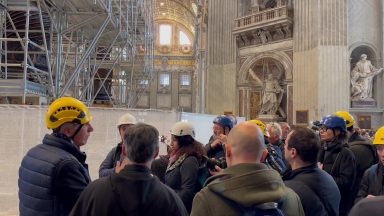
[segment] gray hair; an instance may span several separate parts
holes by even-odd
[[[270,122],[272,123],[268,123],[267,126],[269,129],[270,136],[278,136],[280,140],[282,137],[282,129],[279,123],[275,122]]]
[[[153,159],[159,148],[159,133],[157,129],[153,126],[142,123],[135,124],[137,125],[132,125],[129,129],[125,131],[124,138],[124,144],[126,148],[126,154],[129,160],[136,163],[144,163],[149,161],[149,160]]]

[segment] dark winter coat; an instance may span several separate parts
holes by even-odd
[[[361,181],[362,178],[365,171],[373,165],[377,163],[377,155],[376,151],[374,147],[370,141],[364,138],[357,133],[355,133],[357,132],[353,133],[348,142],[350,150],[352,151],[355,157],[357,170],[356,176],[356,180],[354,186],[354,195],[356,196],[357,192],[358,192]]]
[[[121,215],[142,216],[151,215],[166,216],[171,215],[184,216],[189,215],[180,199],[174,191],[159,181],[158,178],[152,175],[150,169],[144,166],[134,165],[127,165],[119,174],[113,173],[107,177],[98,179],[90,184],[81,195],[78,201],[71,212],[71,216],[117,216]]]
[[[362,199],[366,197],[368,195],[372,195],[377,196],[384,195],[384,181],[383,183],[384,177],[383,179],[384,171],[384,166],[380,163],[372,166],[365,172],[363,177],[361,183],[355,202],[357,202]]]
[[[349,211],[352,207],[354,199],[353,196],[353,188],[356,176],[356,167],[355,158],[353,154],[349,148],[347,144],[343,144],[337,140],[323,145],[319,155],[319,160],[323,165],[323,170],[330,174],[333,178],[338,186],[341,196],[341,200],[339,210],[339,216],[347,215]]]
[[[122,143],[120,143],[110,151],[104,160],[101,164],[99,168],[99,175],[100,179],[102,177],[108,176],[115,171],[115,169],[117,161],[122,161]]]
[[[225,158],[225,154],[224,147],[222,145],[218,146],[214,147],[216,148],[211,148],[211,143],[215,140],[213,135],[212,135],[209,140],[208,144],[205,145],[205,149],[209,158],[214,158],[218,159],[221,158]]]
[[[18,182],[19,190],[19,211],[21,216],[29,215],[33,216],[37,215],[42,216],[47,215],[68,215],[84,188],[89,184],[90,180],[87,163],[85,165],[86,155],[78,149],[72,141],[62,135],[51,135],[47,134],[44,138],[42,144],[36,146],[30,149],[22,161],[19,170],[19,178]]]
[[[190,212],[192,204],[193,199],[197,191],[198,187],[198,178],[199,162],[196,156],[185,156],[187,157],[180,156],[179,159],[169,166],[167,168],[165,175],[165,184],[172,188],[179,196],[183,202],[187,210]]]
[[[301,200],[305,214],[313,216],[324,216],[328,215],[333,216],[339,215],[339,207],[341,196],[337,185],[331,176],[326,172],[318,168],[316,163],[309,166],[297,169],[293,171],[288,172],[284,174],[283,179],[285,184],[297,193]]]
[[[153,161],[151,166],[151,170],[154,175],[157,176],[162,183],[165,183],[165,174],[169,161],[169,155],[161,155],[161,156]]]
[[[370,216],[382,216],[384,211],[384,196],[379,196],[377,197],[363,199],[354,206],[351,211],[349,216],[359,216],[363,215]]]

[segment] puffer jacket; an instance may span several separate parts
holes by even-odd
[[[19,190],[19,211],[21,216],[36,215],[42,216],[55,215],[68,215],[84,188],[89,184],[90,180],[87,163],[85,165],[86,155],[78,149],[72,141],[62,135],[51,135],[47,134],[44,138],[42,144],[36,146],[30,149],[22,161],[19,171],[19,178],[18,182]]]

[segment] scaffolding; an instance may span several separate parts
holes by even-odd
[[[83,101],[89,105],[100,102],[109,104],[115,107],[135,107],[141,95],[148,87],[153,77],[154,24],[155,0],[11,0],[0,0],[0,97],[21,96],[22,105],[26,103],[26,97],[35,96],[47,98],[47,103],[61,96],[73,96]]]

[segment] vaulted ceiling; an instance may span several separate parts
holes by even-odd
[[[156,0],[156,10],[155,19],[156,21],[165,20],[172,20],[180,23],[186,27],[189,30],[194,33],[194,28],[196,20],[197,6],[197,0]]]

